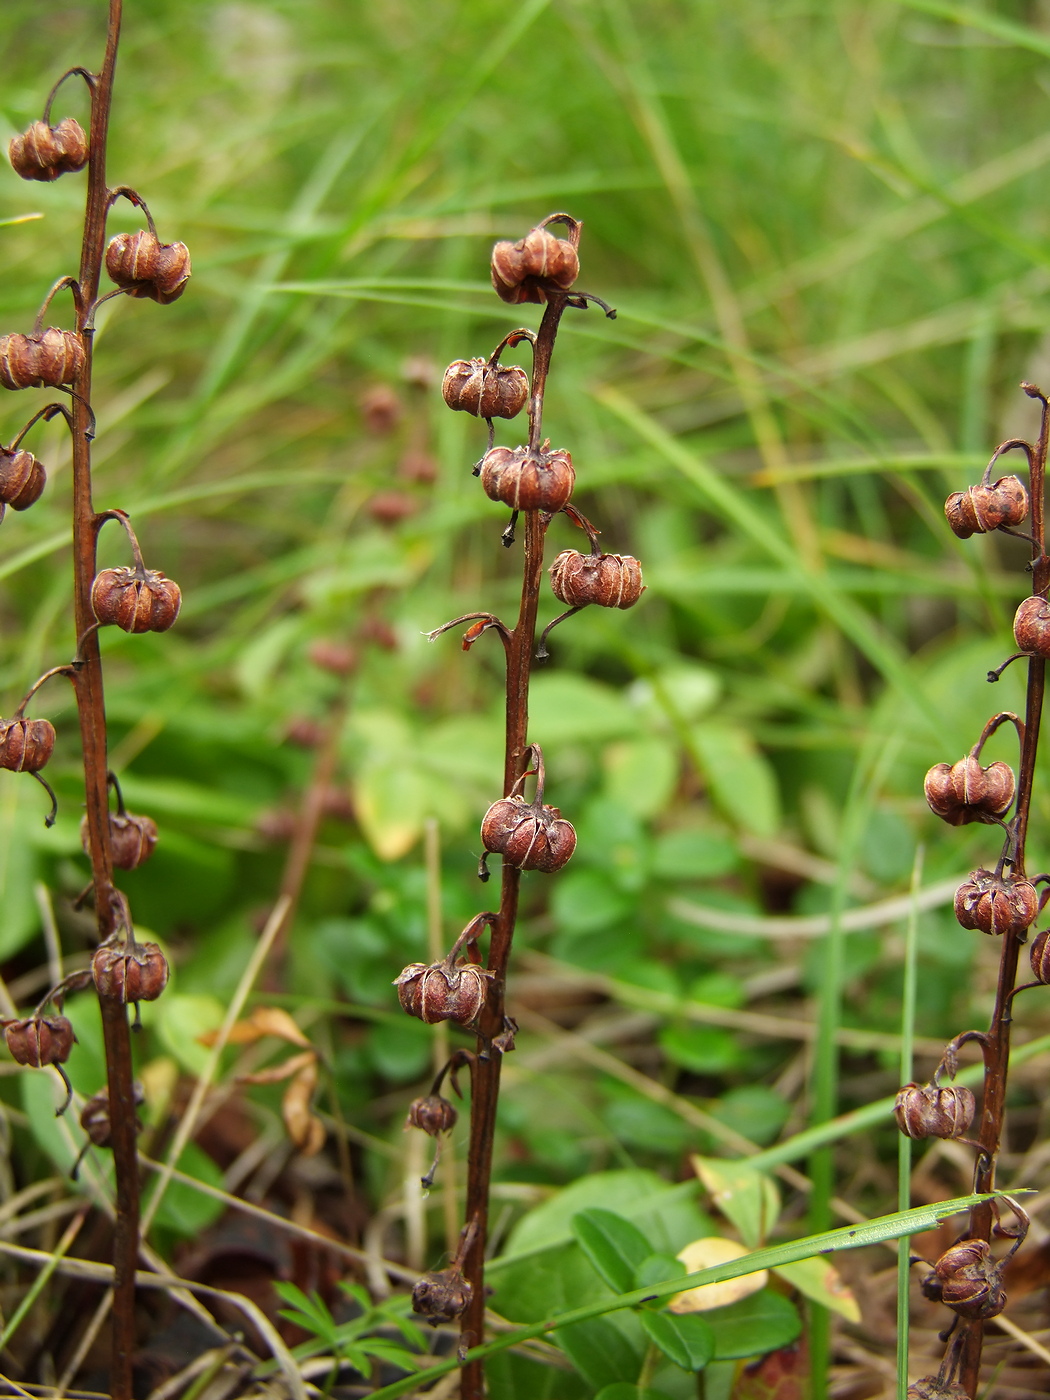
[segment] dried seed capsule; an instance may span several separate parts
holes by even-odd
[[[549,569],[552,589],[557,598],[573,608],[590,604],[623,609],[631,608],[638,600],[644,588],[640,563],[632,557],[613,554],[584,554],[568,549],[558,555]]]
[[[52,754],[56,737],[55,730],[49,721],[18,718],[9,720],[0,720],[0,768],[12,771],[38,772],[46,765]]]
[[[969,1400],[969,1391],[962,1385],[933,1375],[920,1378],[909,1386],[907,1392],[907,1400]]]
[[[512,304],[546,302],[548,290],[565,292],[571,288],[579,274],[579,258],[573,242],[558,238],[543,227],[536,227],[518,242],[500,241],[494,246],[491,257],[491,274],[493,287],[502,300]]]
[[[9,158],[14,169],[23,179],[47,182],[55,180],[62,174],[79,171],[87,164],[89,153],[87,139],[78,122],[72,118],[65,118],[53,127],[42,121],[34,122],[25,133],[15,137],[9,142]]]
[[[433,1094],[413,1100],[410,1106],[405,1127],[415,1127],[436,1138],[440,1133],[451,1131],[458,1119],[457,1111],[452,1103],[440,1095]]]
[[[992,871],[981,869],[972,873],[969,880],[959,887],[955,894],[954,906],[956,918],[963,928],[980,930],[990,935],[1019,934],[1027,930],[1037,917],[1039,906],[1039,895],[1034,886],[1022,876],[1001,876]]]
[[[923,1290],[926,1296],[951,1308],[964,1318],[985,1319],[998,1315],[1005,1307],[1007,1299],[1001,1285],[1001,1271],[992,1258],[989,1245],[983,1240],[974,1239],[964,1241],[950,1248],[933,1264],[934,1272],[923,1281]]]
[[[1033,974],[1039,983],[1050,984],[1050,928],[1039,933],[1032,945],[1030,952],[1030,962]]]
[[[523,409],[528,400],[530,389],[529,379],[525,370],[518,366],[504,366],[479,358],[468,360],[456,360],[446,369],[442,385],[442,394],[447,405],[452,409],[467,412],[479,417],[512,419]]]
[[[946,500],[944,510],[950,527],[959,538],[966,539],[976,533],[987,533],[1002,526],[1013,527],[1024,521],[1028,514],[1029,502],[1027,488],[1018,476],[1006,476],[991,484],[973,486],[966,491],[953,493]]]
[[[478,965],[461,960],[452,966],[447,960],[429,965],[414,963],[405,968],[395,981],[401,1006],[408,1013],[430,1025],[444,1020],[465,1026],[473,1021],[485,1004],[487,980],[493,976]]]
[[[546,805],[539,808],[533,803],[527,803],[521,796],[514,795],[499,800],[491,805],[482,821],[481,836],[486,851],[503,855],[508,864],[522,870],[534,870],[551,873],[561,869],[571,857],[576,845],[576,833],[570,822],[562,818],[558,808]]]
[[[92,585],[91,602],[96,617],[102,625],[115,625],[127,632],[165,631],[172,626],[178,616],[181,605],[181,592],[178,585],[158,571],[145,570],[141,573],[129,566],[101,570]]]
[[[0,448],[0,503],[19,511],[25,510],[39,499],[46,482],[46,474],[44,468],[32,454],[22,449],[11,450]]]
[[[8,1049],[17,1063],[36,1067],[63,1063],[68,1059],[76,1039],[71,1022],[64,1016],[48,1017],[32,1017],[11,1022],[5,1025],[5,1037]]]
[[[148,942],[144,944],[100,946],[92,958],[92,973],[98,995],[118,999],[125,1004],[153,1000],[161,996],[168,979],[169,971],[167,961],[157,944]]]
[[[968,1131],[975,1113],[975,1098],[971,1091],[963,1086],[939,1087],[932,1083],[921,1086],[913,1082],[899,1090],[894,1107],[895,1117],[901,1132],[911,1139],[937,1138],[952,1139],[961,1137]]]
[[[112,864],[118,869],[129,870],[137,868],[151,857],[159,834],[155,822],[148,817],[125,814],[109,814],[109,841]],[[86,854],[91,855],[89,826],[86,816],[81,823],[81,843]]]
[[[428,1318],[433,1326],[452,1321],[463,1314],[469,1306],[472,1296],[472,1288],[457,1265],[444,1270],[431,1272],[423,1276],[414,1286],[412,1295],[413,1311]]]
[[[152,299],[161,304],[169,304],[181,296],[191,275],[190,255],[186,245],[180,242],[161,244],[154,232],[147,230],[117,234],[109,241],[105,256],[106,270],[112,281],[133,297]]]
[[[553,513],[559,511],[570,498],[575,483],[575,475],[570,454],[563,450],[530,452],[527,448],[493,447],[482,460],[480,470],[481,482],[486,493],[491,499],[502,502],[517,510],[541,510]]]
[[[1008,764],[998,761],[984,768],[974,756],[970,755],[954,764],[939,763],[928,771],[924,785],[926,799],[932,811],[951,825],[961,825],[976,821],[985,822],[1001,818],[1012,804],[1015,792],[1015,776]]]
[[[27,336],[19,333],[0,335],[0,385],[12,390],[34,387],[57,388],[71,384],[83,369],[84,353],[81,339],[75,332],[52,327],[36,335]]]
[[[1016,612],[1013,626],[1015,641],[1020,651],[1034,656],[1050,657],[1050,605],[1045,598],[1037,595],[1023,600]]]

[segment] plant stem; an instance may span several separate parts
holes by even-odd
[[[98,934],[102,942],[116,932],[119,907],[115,899],[109,847],[106,716],[100,650],[89,593],[96,574],[97,521],[92,500],[91,465],[91,392],[93,333],[89,321],[101,278],[108,193],[106,182],[106,147],[123,0],[110,0],[106,46],[102,68],[91,80],[90,154],[86,208],[79,277],[81,292],[77,324],[84,343],[84,366],[73,385],[73,505],[74,607],[77,638],[83,639],[75,688],[82,741],[85,797]],[[139,1188],[136,1151],[136,1122],[130,1037],[126,1006],[116,998],[103,996],[100,1000],[105,1046],[116,1185],[116,1213],[113,1248],[114,1294],[110,1391],[115,1400],[131,1400],[131,1359],[135,1344],[135,1278],[139,1233]]]

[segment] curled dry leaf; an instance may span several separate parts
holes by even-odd
[[[670,1311],[676,1313],[705,1312],[734,1303],[765,1287],[769,1276],[766,1269],[724,1282],[710,1284],[686,1290],[674,1296],[668,1305]],[[677,1255],[689,1272],[694,1272],[738,1259],[751,1252],[737,1242],[716,1236],[698,1239],[683,1248]]]
[[[311,1043],[287,1012],[279,1008],[261,1006],[254,1009],[250,1016],[234,1024],[226,1040],[232,1044],[252,1044],[266,1036],[273,1036],[312,1050]],[[218,1031],[212,1030],[198,1037],[199,1042],[207,1046],[213,1045],[218,1037]]]
[[[312,1101],[318,1080],[317,1053],[309,1048],[270,1068],[239,1076],[239,1083],[266,1084],[290,1081],[282,1099],[281,1110],[286,1129],[293,1144],[304,1156],[315,1155],[323,1147],[326,1134],[323,1122],[312,1113]]]

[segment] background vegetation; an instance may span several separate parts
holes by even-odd
[[[578,467],[577,501],[611,548],[641,558],[649,591],[630,614],[585,613],[558,630],[534,692],[533,734],[544,742],[550,796],[579,827],[578,855],[553,881],[530,876],[515,996],[523,1033],[509,1070],[497,1159],[505,1228],[555,1188],[614,1169],[689,1178],[689,1153],[741,1150],[719,1123],[762,1147],[896,1090],[903,927],[877,920],[832,942],[816,937],[840,912],[909,890],[945,886],[990,855],[989,833],[941,829],[921,799],[924,770],[967,752],[993,708],[1021,708],[1012,673],[990,694],[983,675],[1006,655],[1024,546],[953,539],[940,516],[943,496],[974,481],[1000,437],[1034,434],[1035,407],[1015,385],[1048,382],[1045,199],[1050,32],[1042,5],[853,2],[557,0],[348,6],[340,0],[131,0],[118,73],[110,177],[147,187],[161,237],[190,244],[195,277],[184,299],[162,315],[119,297],[99,315],[97,504],[129,510],[152,566],[180,580],[186,605],[168,638],[105,636],[113,759],[130,805],[162,826],[155,859],[123,879],[137,917],[172,953],[174,991],[148,1010],[141,1055],[154,1153],[206,1052],[194,1037],[220,1022],[276,893],[288,835],[316,758],[315,729],[339,713],[340,684],[308,659],[316,640],[350,641],[358,651],[334,785],[285,958],[262,982],[320,1046],[332,1073],[320,1107],[341,1117],[345,1151],[298,1163],[284,1141],[277,1088],[247,1088],[181,1161],[193,1176],[293,1202],[330,1187],[329,1227],[418,1265],[444,1247],[439,1191],[425,1204],[404,1184],[427,1165],[401,1122],[431,1072],[433,1034],[399,1013],[390,981],[427,949],[426,830],[438,832],[445,934],[477,910],[477,821],[499,786],[501,699],[496,659],[422,634],[460,612],[509,606],[517,567],[498,544],[503,518],[469,473],[484,440],[476,424],[445,409],[436,388],[450,358],[486,354],[514,322],[486,285],[488,247],[561,208],[585,220],[582,285],[620,308],[614,323],[593,312],[565,323],[546,418]],[[70,905],[82,884],[74,711],[52,691],[61,818],[48,833],[37,786],[0,774],[0,962],[21,1006],[47,983],[38,882],[50,888],[70,965],[85,959],[89,935]],[[8,713],[38,671],[71,655],[66,440],[60,422],[39,431],[49,492],[0,528],[0,689]],[[83,192],[76,178],[34,188],[0,171],[2,327],[28,331],[44,290],[71,267]],[[4,0],[2,118],[13,135],[35,117],[54,76],[102,52],[101,5]],[[922,1054],[986,1014],[995,953],[953,923],[946,893],[921,915],[916,1029]],[[47,1077],[23,1071],[0,1081],[8,1126],[0,1169],[9,1193],[68,1164],[71,1142],[51,1126]],[[892,1209],[895,1137],[885,1117],[873,1136],[840,1147],[835,1180],[817,1163],[815,1206],[791,1195],[787,1215],[828,1223],[833,1193],[868,1215]],[[872,1315],[846,1330],[835,1354],[840,1382],[877,1394],[892,1333],[891,1258],[871,1255]],[[1040,1060],[1017,1071],[1006,1177],[1045,1185]],[[174,1186],[158,1222],[158,1245],[177,1260],[222,1206]],[[500,1394],[591,1394],[597,1384],[523,1363],[505,1363]],[[920,1167],[919,1198],[968,1190],[969,1162],[941,1143]],[[102,1082],[98,1031],[72,1002],[80,1046],[68,1068],[83,1095]],[[1019,1039],[1050,1031],[1043,1001],[1018,1001]],[[1032,869],[1048,862],[1046,783],[1037,797]],[[0,404],[4,441],[20,426],[29,395]],[[72,86],[55,111],[83,116]],[[1015,758],[1001,734],[990,757]],[[138,226],[120,205],[112,228]]]

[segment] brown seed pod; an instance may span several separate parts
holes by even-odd
[[[148,942],[143,944],[102,946],[97,949],[92,960],[92,972],[96,990],[100,996],[116,999],[124,1003],[155,1000],[161,995],[167,983],[169,972],[168,963],[157,944]]]
[[[418,511],[418,503],[414,497],[405,492],[396,490],[386,490],[378,493],[370,499],[366,507],[368,513],[377,523],[387,526],[393,526],[410,517]]]
[[[519,366],[504,366],[479,358],[468,360],[456,360],[446,369],[442,385],[442,392],[445,402],[451,409],[468,412],[478,417],[512,419],[523,409],[529,398],[530,386],[527,372]]]
[[[1050,657],[1050,605],[1045,598],[1038,595],[1023,600],[1016,612],[1013,626],[1015,641],[1020,651],[1030,655],[1045,657]]]
[[[507,864],[519,869],[552,873],[562,868],[571,858],[576,846],[576,833],[571,823],[562,817],[558,808],[526,802],[522,796],[514,795],[491,804],[482,821],[481,836],[486,851],[503,855]]]
[[[631,608],[638,600],[644,590],[640,563],[632,557],[613,554],[582,554],[570,549],[558,555],[549,569],[552,589],[556,597],[571,607],[581,607],[589,604],[622,609]]]
[[[310,645],[307,653],[310,661],[320,669],[341,677],[351,675],[358,665],[358,655],[354,648],[344,643],[327,639],[319,639]]]
[[[575,481],[575,475],[570,454],[564,450],[548,451],[545,447],[539,451],[531,452],[526,448],[493,447],[482,460],[480,470],[481,481],[486,494],[495,501],[500,501],[516,510],[541,510],[552,513],[561,510],[571,496]]]
[[[32,454],[25,450],[0,448],[0,504],[7,505],[18,511],[25,510],[39,499],[46,482],[46,474],[43,466]]]
[[[1030,952],[1030,962],[1033,974],[1038,982],[1045,984],[1050,983],[1050,928],[1039,933],[1033,943]]]
[[[9,720],[0,720],[0,770],[38,772],[46,765],[52,754],[56,738],[55,730],[49,721],[17,718]]]
[[[38,334],[27,336],[16,332],[0,336],[0,385],[12,390],[34,387],[58,388],[71,384],[84,367],[84,352],[81,339],[75,332],[52,327]]]
[[[981,1239],[970,1239],[951,1247],[934,1263],[933,1274],[924,1279],[922,1287],[926,1296],[951,1308],[964,1318],[985,1319],[998,1315],[1005,1307],[1007,1299],[1001,1285],[1001,1270],[992,1258],[989,1245]]]
[[[486,996],[486,983],[493,975],[477,965],[461,959],[453,965],[446,959],[430,965],[415,963],[405,968],[395,981],[401,1005],[407,1013],[431,1025],[444,1020],[463,1025],[471,1024],[484,1005]]]
[[[907,1391],[907,1400],[969,1400],[969,1391],[960,1384],[942,1379],[937,1376],[925,1376],[910,1384]]]
[[[112,864],[118,869],[129,870],[137,868],[151,857],[159,834],[155,823],[150,817],[116,813],[109,815],[109,841]],[[89,826],[86,816],[81,822],[81,843],[86,854],[91,855]]]
[[[953,826],[975,822],[989,822],[1002,817],[1012,804],[1016,786],[1014,774],[1008,764],[998,761],[984,768],[972,754],[952,765],[941,763],[930,769],[926,776],[924,786],[926,799],[932,811]]]
[[[976,533],[987,533],[1003,526],[1012,527],[1022,523],[1028,514],[1029,502],[1027,489],[1019,477],[1010,475],[988,485],[981,484],[971,487],[965,492],[957,492],[950,495],[945,502],[944,511],[950,527],[959,538],[966,539]]]
[[[68,1059],[76,1039],[71,1022],[64,1016],[32,1017],[7,1023],[4,1030],[8,1050],[17,1063],[36,1067],[63,1063]]]
[[[72,118],[65,118],[52,127],[43,121],[34,122],[25,133],[15,137],[9,143],[9,158],[14,169],[23,179],[47,182],[53,181],[63,174],[79,171],[87,164],[89,153],[87,139],[78,122]]]
[[[579,274],[579,261],[576,249],[580,226],[573,224],[574,233],[572,239],[560,239],[541,226],[533,229],[518,242],[500,241],[494,246],[491,257],[491,276],[494,289],[503,300],[511,304],[547,302],[547,291],[569,291]]]
[[[459,1267],[454,1265],[448,1269],[430,1272],[417,1281],[412,1292],[413,1311],[428,1318],[433,1326],[450,1322],[464,1313],[470,1304],[472,1293],[471,1285],[464,1277]]]
[[[1027,930],[1037,917],[1039,906],[1039,894],[1033,885],[1020,875],[1003,876],[981,868],[972,873],[969,880],[960,886],[955,894],[954,907],[957,920],[963,928],[983,931],[990,935],[1019,934]]]
[[[457,1111],[452,1103],[438,1094],[432,1094],[415,1099],[410,1106],[405,1127],[415,1127],[436,1138],[440,1133],[451,1131],[458,1119]]]
[[[105,259],[107,273],[113,282],[133,297],[151,299],[161,304],[169,304],[181,296],[191,275],[190,253],[183,243],[162,244],[150,229],[115,235],[107,245]]]
[[[973,1120],[976,1105],[973,1093],[963,1086],[939,1087],[933,1083],[920,1086],[914,1082],[900,1089],[895,1102],[894,1113],[900,1132],[912,1139],[938,1138],[943,1139],[959,1138],[967,1132]]]
[[[128,566],[102,570],[92,584],[91,601],[96,618],[102,625],[115,625],[129,633],[169,630],[178,616],[181,605],[181,592],[178,585],[158,571],[148,570],[138,571]]]

